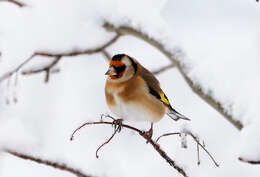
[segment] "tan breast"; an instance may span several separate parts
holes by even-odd
[[[126,82],[120,83],[109,82],[107,81],[105,90],[107,103],[111,111],[116,114],[120,116],[124,116],[123,119],[133,119],[138,120],[138,116],[142,120],[146,119],[147,121],[156,122],[160,120],[164,115],[166,110],[164,105],[158,100],[150,94],[145,82],[141,77],[138,76],[133,78]]]

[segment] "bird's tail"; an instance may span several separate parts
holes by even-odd
[[[169,107],[167,115],[175,121],[179,121],[177,120],[181,119],[190,121],[190,119],[183,115],[179,113],[174,109],[171,107]]]

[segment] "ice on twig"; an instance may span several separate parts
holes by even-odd
[[[181,147],[183,148],[187,148],[187,134],[183,132],[183,133],[180,134],[181,140]]]

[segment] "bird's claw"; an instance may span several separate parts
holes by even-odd
[[[150,142],[149,141],[149,139],[150,141],[153,135],[153,129],[152,128],[147,131],[143,132],[143,133],[147,140],[146,143]]]
[[[118,130],[116,131],[120,132],[122,128],[122,125],[123,119],[115,119],[114,121],[113,119],[112,126],[113,126],[115,131]]]

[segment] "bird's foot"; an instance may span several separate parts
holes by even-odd
[[[113,123],[112,126],[114,127],[115,131],[117,130],[119,134],[120,130],[121,132],[123,119],[114,119],[112,123]]]
[[[146,143],[148,143],[151,139],[153,135],[153,128],[148,129],[150,130],[144,132],[144,136],[145,136],[147,140]]]

